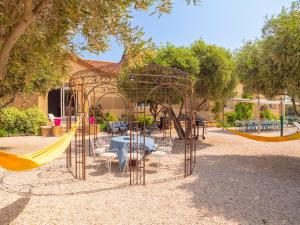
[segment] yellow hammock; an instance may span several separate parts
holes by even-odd
[[[22,155],[18,155],[10,153],[4,151],[0,151],[0,167],[4,168],[11,171],[23,171],[30,170],[43,165],[55,159],[61,155],[66,149],[69,145],[78,127],[81,120],[81,116],[76,124],[65,134],[54,143],[40,150],[33,153]]]
[[[235,134],[242,137],[257,141],[266,142],[283,142],[296,140],[300,138],[300,132],[295,133],[290,135],[284,136],[269,137],[265,136],[254,135],[242,132],[237,131],[232,129],[225,129],[231,133]]]

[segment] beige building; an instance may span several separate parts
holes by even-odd
[[[66,100],[69,89],[68,84],[69,76],[62,87],[58,87],[49,91],[44,97],[39,94],[27,95],[18,96],[12,106],[16,106],[20,108],[27,108],[35,106],[38,106],[39,109],[47,115],[50,113],[54,114],[57,117],[62,117],[66,116]],[[111,62],[88,60],[84,60],[78,57],[70,56],[69,60],[68,65],[70,69],[70,76],[74,74],[79,71],[96,68],[99,68],[104,71],[113,74],[119,74],[121,67],[121,63],[117,63]],[[123,101],[120,96],[116,95],[107,95],[100,99],[102,100],[99,103],[101,104],[105,112],[111,112],[120,117],[124,112],[124,106]]]

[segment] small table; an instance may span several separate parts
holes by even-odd
[[[53,136],[58,137],[62,136],[62,127],[60,126],[52,126],[52,134]]]
[[[52,127],[50,126],[41,126],[41,133],[43,137],[47,137],[51,136],[51,131]]]
[[[126,164],[127,156],[130,146],[130,136],[117,136],[112,138],[110,146],[110,151],[116,151],[116,152],[118,156],[120,166],[123,170]],[[153,138],[146,137],[140,136],[136,137],[136,136],[131,139],[132,146],[136,146],[138,141],[140,147],[146,146],[145,147],[145,151],[148,152],[155,151],[156,147],[155,143]],[[144,141],[145,139],[145,143],[144,145]]]

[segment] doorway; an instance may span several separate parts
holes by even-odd
[[[48,114],[52,114],[56,117],[61,117],[61,89],[52,89],[54,90],[50,90],[48,94]]]

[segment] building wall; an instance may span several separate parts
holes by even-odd
[[[36,94],[27,95],[29,94],[24,94],[22,95],[17,95],[15,100],[11,105],[11,106],[16,107],[23,109],[26,109],[34,106],[38,106],[38,95]]]

